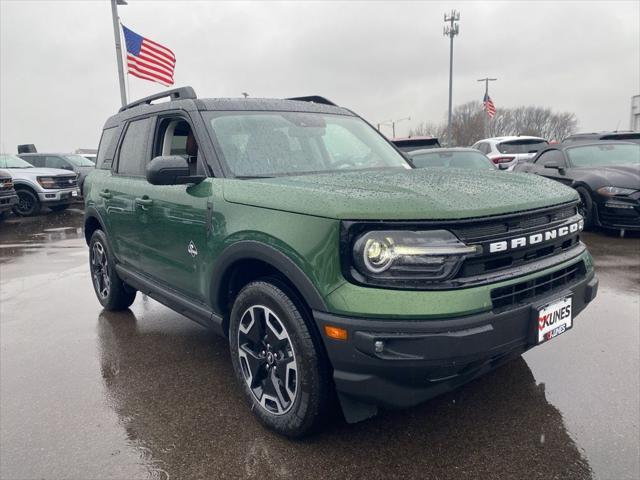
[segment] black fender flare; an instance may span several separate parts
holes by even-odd
[[[86,227],[87,223],[90,218],[95,218],[101,227],[104,232],[105,228],[105,223],[102,218],[101,214],[99,212],[95,207],[91,206],[87,206],[85,209],[83,227],[85,238],[87,245],[89,244],[90,238],[87,238]],[[105,230],[105,234],[107,233]]]
[[[210,287],[211,303],[215,311],[222,312],[225,306],[221,304],[221,286],[229,269],[234,263],[244,260],[256,260],[261,261],[280,271],[298,290],[309,307],[314,310],[327,311],[326,305],[323,298],[318,291],[315,286],[301,268],[286,255],[279,250],[262,242],[250,240],[244,240],[233,244],[224,250],[219,256],[213,268],[213,276]]]

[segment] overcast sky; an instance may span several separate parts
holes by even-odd
[[[174,50],[176,57],[175,86],[192,85],[200,97],[238,96],[245,91],[256,97],[280,97],[320,94],[359,113],[372,123],[411,116],[397,126],[399,135],[421,121],[440,122],[447,116],[449,41],[442,35],[443,13],[454,7],[461,12],[460,33],[454,41],[453,105],[483,98],[483,86],[475,80],[488,75],[500,79],[489,87],[497,109],[532,104],[577,114],[581,130],[629,128],[630,96],[640,94],[640,1],[412,2],[390,1],[352,2],[326,1],[285,3],[260,2],[168,1],[128,0],[130,5],[120,7],[120,18],[127,27]],[[105,119],[120,107],[109,0],[63,1],[0,0],[0,139],[2,150],[15,153],[17,143],[35,143],[39,150],[71,151],[78,147],[95,148]],[[163,86],[129,76],[130,100],[163,90]]]

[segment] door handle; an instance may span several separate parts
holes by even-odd
[[[153,201],[153,200],[145,196],[143,197],[139,197],[135,199],[136,204],[146,207],[152,205]]]
[[[103,190],[99,192],[99,196],[100,196],[103,198],[108,199],[112,198],[112,193],[107,190]]]

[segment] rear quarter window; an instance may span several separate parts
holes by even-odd
[[[101,169],[111,169],[117,140],[117,133],[119,129],[118,127],[112,127],[103,131],[99,144],[96,161],[96,168]]]

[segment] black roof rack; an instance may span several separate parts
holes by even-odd
[[[324,97],[320,96],[314,96],[316,95],[312,96],[308,96],[298,97],[287,98],[286,100],[300,101],[309,102],[334,106],[338,106],[336,104]]]
[[[197,95],[192,87],[188,86],[174,89],[149,96],[143,98],[128,104],[119,109],[120,112],[136,107],[147,104],[151,104],[152,101],[167,97],[169,97],[173,100],[196,99]]]

